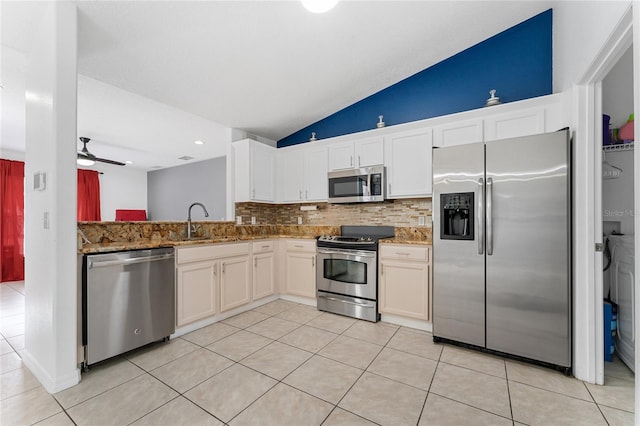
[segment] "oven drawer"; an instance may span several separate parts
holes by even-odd
[[[429,247],[423,246],[414,246],[391,244],[380,244],[380,257],[387,259],[415,260],[424,261],[429,261]]]
[[[375,322],[378,320],[377,301],[366,300],[358,298],[317,291],[317,306],[318,310],[330,312],[370,321]]]

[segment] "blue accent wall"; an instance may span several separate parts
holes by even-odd
[[[278,148],[307,142],[314,131],[318,140],[376,128],[377,116],[382,115],[387,126],[455,113],[482,107],[489,97],[489,89],[495,89],[502,102],[511,102],[551,94],[552,90],[552,10],[550,9],[529,19],[428,68],[294,133],[278,141]],[[442,37],[456,37],[454,31]],[[425,42],[425,49],[430,48]]]

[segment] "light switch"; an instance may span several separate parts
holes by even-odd
[[[421,215],[418,218],[418,225],[420,226],[424,226],[425,224],[425,216]]]
[[[297,221],[298,225],[302,225],[302,220],[303,220],[301,216],[298,216]]]
[[[43,214],[43,228],[45,229],[49,229],[50,226],[49,221],[49,212],[45,211]]]
[[[257,217],[253,216],[251,218],[251,224],[254,225],[256,224],[256,218]]]

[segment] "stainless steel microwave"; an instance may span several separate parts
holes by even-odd
[[[377,166],[364,167],[338,171],[332,171],[328,173],[328,181],[329,203],[346,203],[379,202],[384,201],[385,197],[385,169],[383,165],[375,165]]]

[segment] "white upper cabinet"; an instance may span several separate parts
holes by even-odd
[[[484,142],[488,141],[511,138],[556,131],[568,126],[568,111],[564,108],[567,103],[563,94],[555,94],[489,108],[484,119]]]
[[[293,150],[283,151],[279,157],[279,165],[278,169],[281,194],[278,200],[284,202],[303,202],[303,180],[305,164],[304,161],[304,150]]]
[[[328,148],[324,146],[304,146],[281,150],[279,158],[278,177],[280,192],[278,202],[297,202],[326,201],[328,197],[327,173],[328,169]]]
[[[242,202],[250,201],[271,202],[275,201],[275,183],[274,166],[276,155],[276,149],[267,145],[252,140],[246,139],[234,143],[235,167],[235,202]]]
[[[434,120],[438,123],[433,128],[434,136],[433,147],[443,147],[511,138],[555,131],[567,126],[566,113],[564,109],[564,99],[562,94],[557,94],[542,97],[459,113],[448,117],[440,117]]]
[[[484,140],[487,141],[511,138],[536,134],[545,133],[545,108],[530,109],[491,116],[484,120]]]
[[[376,137],[353,141],[335,143],[329,146],[329,170],[338,170],[384,164],[384,146],[382,137]]]
[[[443,124],[433,128],[433,147],[441,147],[458,145],[479,142],[483,142],[483,120],[479,117],[478,119],[466,120]]]
[[[402,132],[385,136],[384,141],[386,174],[387,172],[387,198],[398,198],[430,196],[432,192],[432,128],[426,128],[417,130]]]
[[[305,149],[305,194],[305,201],[326,201],[328,198],[328,182],[327,178],[328,168],[328,148],[324,146]]]

